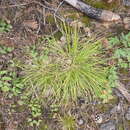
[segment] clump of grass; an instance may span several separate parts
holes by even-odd
[[[66,33],[66,47],[62,47],[59,42],[60,41],[56,41],[54,37],[44,39],[44,44],[47,43],[47,46],[43,48],[43,49],[40,53],[40,55],[37,55],[31,59],[30,64],[24,64],[25,81],[27,88],[28,91],[32,94],[42,99],[42,97],[46,97],[49,99],[53,98],[54,99],[63,103],[63,101],[67,102],[71,100],[75,101],[76,100],[78,96],[90,96],[91,93],[95,94],[95,96],[100,97],[102,93],[102,91],[107,90],[107,79],[106,81],[107,75],[107,68],[102,65],[106,62],[101,57],[101,43],[98,41],[93,40],[95,39],[85,39],[84,42],[81,42],[78,37],[78,33],[76,31],[68,30],[70,29],[65,29]]]

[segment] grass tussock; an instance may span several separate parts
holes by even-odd
[[[54,99],[61,102],[63,101],[67,102],[70,100],[76,100],[78,96],[84,96],[82,95],[90,96],[90,93],[94,94],[95,96],[99,97],[101,96],[103,91],[107,89],[108,86],[106,85],[107,81],[106,79],[107,75],[107,68],[102,66],[105,62],[104,61],[102,57],[101,59],[101,45],[100,41],[95,41],[92,39],[88,39],[86,38],[83,43],[79,39],[78,34],[75,29],[75,31],[65,29],[66,33],[65,32],[66,38],[66,45],[63,47],[59,41],[56,41],[54,37],[44,39],[44,43],[48,44],[45,48],[44,46],[43,49],[40,53],[40,55],[37,55],[31,59],[30,64],[28,64],[24,65],[25,80],[24,80],[26,84],[28,84],[27,90],[32,94],[42,99],[42,97],[46,97],[49,99],[53,98]]]

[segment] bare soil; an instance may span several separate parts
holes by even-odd
[[[4,0],[0,0],[0,19],[3,19],[14,27],[8,32],[0,33],[0,45],[14,47],[14,49],[12,52],[5,55],[0,55],[0,69],[13,69],[8,67],[10,59],[18,58],[23,60],[27,57],[23,57],[24,51],[25,46],[31,46],[37,43],[38,39],[46,35],[54,35],[58,38],[60,38],[59,31],[60,33],[60,29],[59,22],[65,21],[72,26],[78,24],[79,28],[82,33],[82,37],[88,36],[95,36],[96,34],[97,39],[102,37],[105,38],[121,34],[122,32],[127,33],[130,29],[129,23],[130,11],[129,7],[125,7],[121,1],[119,2],[119,6],[114,8],[109,9],[120,15],[122,19],[121,21],[106,23],[89,18],[83,14],[79,12],[67,4],[63,3],[59,0],[10,0],[6,1]],[[58,108],[58,111],[54,112],[48,103],[42,112],[43,116],[43,122],[40,127],[29,127],[26,122],[26,119],[30,113],[26,107],[19,110],[19,106],[17,102],[20,97],[8,98],[1,92],[0,97],[0,130],[51,130],[61,130],[62,128],[57,118],[59,114],[62,115],[65,113],[70,113],[76,117],[77,130],[130,130],[130,105],[122,94],[116,89],[113,90],[114,98],[104,105],[102,102],[94,100],[89,103],[86,97],[79,98],[76,104],[71,104],[63,108]],[[130,70],[120,72],[120,80],[125,86],[129,93],[130,81]],[[20,71],[16,67],[17,75],[21,75]],[[12,105],[16,105],[15,111],[12,111]],[[124,23],[123,20],[126,17],[128,22]],[[109,7],[110,3],[104,0]],[[45,129],[45,124],[49,126]]]

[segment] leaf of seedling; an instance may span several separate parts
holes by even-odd
[[[0,32],[4,32],[4,27],[1,27],[0,30]]]
[[[11,86],[11,84],[7,82],[3,82],[4,87],[5,86],[9,86],[7,87]]]
[[[6,76],[2,77],[3,82],[4,81],[9,81],[13,79],[11,77],[7,77]]]
[[[1,20],[0,21],[0,32],[8,32],[12,29],[12,25],[7,23],[5,22],[7,21]]]
[[[31,122],[32,120],[32,118],[28,118],[28,122]]]
[[[38,117],[42,114],[37,112],[32,112],[32,116],[35,118],[36,117]]]
[[[110,38],[109,44],[110,42],[110,47],[112,47],[116,45],[120,44],[120,39],[119,41],[118,37],[113,37],[115,38]]]
[[[0,80],[0,88],[3,87],[3,84]]]
[[[33,120],[33,122],[32,123],[36,125],[37,125],[38,121],[37,120]]]
[[[34,125],[33,122],[30,122],[30,126],[34,127],[32,126]]]
[[[6,54],[7,53],[4,49],[0,49],[0,53],[2,54]]]
[[[8,24],[7,23],[6,29],[7,27],[7,31],[11,31],[9,30],[12,29],[12,25]]]
[[[128,47],[130,47],[130,42],[128,42]]]
[[[128,64],[126,63],[121,63],[120,66],[122,68],[128,68]]]
[[[6,23],[2,20],[0,20],[0,27],[6,26]]]
[[[125,47],[128,47],[128,43],[130,43],[130,33],[129,33],[125,35],[123,33],[122,36],[121,40]]]
[[[10,90],[9,87],[5,86],[4,86],[0,89],[4,92],[8,92]]]
[[[106,95],[104,94],[100,96],[100,98],[105,99],[106,99]]]
[[[114,56],[117,58],[126,57],[126,51],[122,49],[117,49],[115,52]]]
[[[24,101],[20,100],[18,102],[19,105],[23,105],[24,103]]]
[[[6,51],[9,52],[13,51],[14,48],[8,47],[7,46]]]
[[[0,71],[0,75],[3,75],[9,73],[5,70],[1,70],[3,71]]]

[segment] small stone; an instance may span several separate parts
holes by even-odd
[[[83,125],[84,124],[84,120],[80,118],[81,119],[78,119],[77,123],[78,121],[78,125]]]
[[[126,17],[123,19],[124,27],[126,30],[130,30],[130,17]]]
[[[126,120],[128,120],[129,122],[130,118],[130,108],[129,106],[125,115]]]
[[[8,54],[9,57],[13,57],[13,54],[11,53]]]
[[[64,36],[63,35],[60,39],[61,42],[66,42],[66,37]]]
[[[123,4],[126,6],[130,6],[130,0],[123,0]]]
[[[86,27],[82,28],[84,29],[85,33],[87,33],[87,36],[90,37],[92,36],[90,28]]]
[[[111,3],[115,0],[107,0],[107,3]]]
[[[121,111],[121,104],[119,102],[119,104],[112,108],[110,111],[111,114],[118,113],[122,112]]]
[[[60,42],[62,47],[65,46],[65,45],[67,41],[66,42],[66,38],[67,37],[63,36],[60,38]]]
[[[81,98],[78,98],[78,104],[80,105],[85,104],[85,99]]]
[[[125,117],[129,122],[130,118],[130,113],[126,113]]]
[[[116,126],[114,122],[113,121],[109,121],[105,123],[100,126],[100,130],[116,130]]]
[[[130,113],[130,106],[129,106],[127,111]]]

